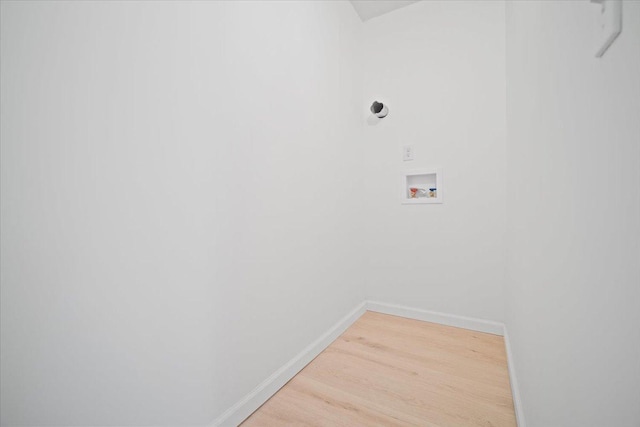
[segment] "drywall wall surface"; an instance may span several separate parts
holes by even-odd
[[[360,22],[349,2],[1,2],[2,310],[2,425],[206,425],[279,368],[364,299],[359,224],[362,210],[360,176],[361,98]]]
[[[365,23],[365,109],[375,100],[389,104],[389,115],[381,120],[372,119],[365,110],[365,179],[367,240],[368,244],[367,291],[369,298],[427,309],[494,320],[502,320],[505,259],[506,202],[505,167],[505,63],[504,4],[500,2],[456,1],[431,1],[417,3]],[[399,202],[402,171],[432,166],[441,167],[444,175],[444,204],[403,205]],[[402,145],[414,145],[415,160],[402,162]]]
[[[586,2],[507,2],[508,178],[508,282],[506,300],[508,326],[527,427],[640,426],[640,182],[640,2],[623,2],[623,31],[601,59],[595,58],[593,14],[599,6]]]

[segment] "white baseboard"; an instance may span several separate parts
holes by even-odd
[[[504,338],[510,382],[515,413],[518,427],[526,427],[517,380],[513,355],[505,323],[450,314],[419,309],[398,305],[372,301],[367,301],[366,310],[418,320],[430,322],[503,336]]]
[[[504,336],[513,399],[518,426],[525,427],[525,423],[516,377],[512,354],[505,324],[498,322],[431,311],[374,301],[365,301],[356,307],[326,332],[260,384],[253,390],[211,423],[211,427],[228,427],[237,426],[256,410],[336,339],[366,311],[371,311],[440,324]]]
[[[526,427],[523,409],[519,391],[513,354],[506,325],[504,327],[504,339],[507,358],[508,368],[514,408],[518,427]]]
[[[237,426],[256,410],[336,339],[366,311],[366,301],[356,307],[326,332],[260,384],[253,390],[211,423],[211,427],[226,427]]]
[[[456,315],[425,310],[398,305],[372,301],[367,301],[367,310],[418,320],[430,322],[472,330],[480,332],[489,333],[502,336],[504,333],[504,324],[499,322]]]

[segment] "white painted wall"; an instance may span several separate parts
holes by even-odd
[[[349,2],[1,2],[2,307],[2,425],[182,425],[207,424],[300,351],[364,299],[360,242],[361,98],[360,22]]]
[[[506,318],[528,427],[588,427],[605,426],[630,427],[640,424],[640,2],[624,1],[623,31],[601,60],[594,58],[592,15],[598,8],[586,1],[540,2],[509,2],[507,9],[508,167],[508,235],[509,259]]]
[[[505,107],[505,58],[504,3],[483,1],[428,1],[416,3],[365,23],[365,107],[377,99],[389,104],[390,115],[374,125],[365,122],[365,184],[368,246],[367,293],[370,298],[426,309],[495,320],[503,319],[503,294],[505,263],[506,186]],[[444,205],[400,205],[400,176],[403,170],[440,165],[444,173]],[[414,144],[416,161],[402,162],[401,145]]]
[[[192,425],[210,422],[321,334],[364,298],[507,322],[528,426],[636,426],[640,418],[640,142],[640,2],[625,2],[623,33],[602,60],[593,59],[591,16],[596,7],[586,2],[508,2],[505,48],[505,5],[497,1],[424,1],[361,24],[348,2],[1,2],[1,327],[2,425]],[[401,171],[439,165],[444,170],[444,205],[407,205],[398,201]],[[373,126],[365,109],[375,98],[389,104],[390,115]],[[400,147],[413,144],[417,160],[402,163]]]

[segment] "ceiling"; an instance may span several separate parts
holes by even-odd
[[[350,0],[357,13],[363,22],[375,17],[388,13],[392,11],[409,5],[420,0]]]

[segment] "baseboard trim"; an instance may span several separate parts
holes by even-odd
[[[375,301],[367,301],[367,310],[418,320],[430,322],[472,330],[480,332],[489,333],[502,336],[504,333],[504,324],[499,322],[456,315],[414,308],[400,305],[384,303]]]
[[[209,426],[214,427],[230,427],[239,425],[325,349],[361,316],[366,310],[418,320],[425,321],[503,336],[504,338],[513,400],[518,426],[522,427],[526,426],[518,387],[512,353],[506,327],[503,323],[487,320],[455,315],[374,301],[365,301],[356,307],[320,337],[308,346],[215,420]]]
[[[211,424],[212,427],[229,427],[239,425],[309,363],[334,341],[366,311],[366,301],[356,307],[326,332],[260,384],[247,395],[226,411]]]
[[[518,427],[526,427],[522,403],[520,396],[516,373],[514,359],[511,347],[508,331],[506,325],[504,327],[504,338],[510,382],[515,413]]]

